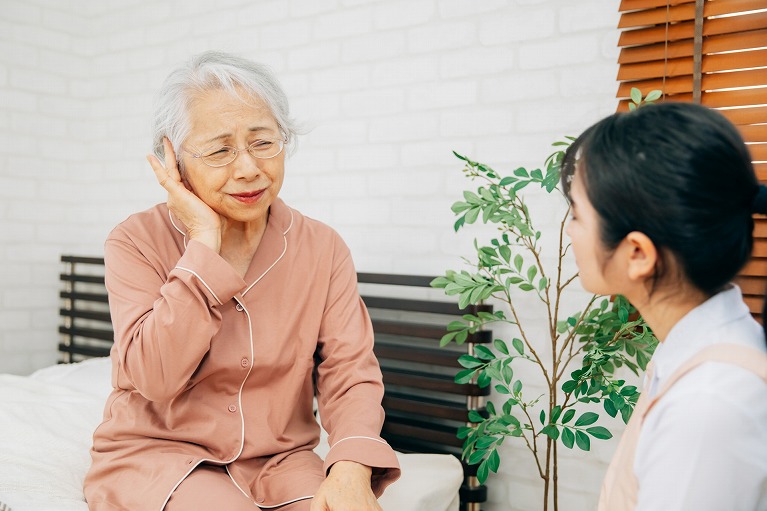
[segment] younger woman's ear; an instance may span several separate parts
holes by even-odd
[[[654,244],[650,238],[642,232],[633,231],[628,234],[624,240],[628,245],[629,250],[627,272],[629,278],[633,280],[644,280],[654,275],[657,261],[658,263],[658,253]]]

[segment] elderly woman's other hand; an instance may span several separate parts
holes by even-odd
[[[376,498],[371,488],[371,468],[352,461],[339,461],[332,466],[327,477],[321,485],[312,500],[310,511],[383,511]]]
[[[187,227],[189,239],[196,239],[215,251],[219,253],[221,244],[222,217],[192,192],[188,185],[182,180],[178,167],[174,150],[167,137],[163,142],[164,146],[164,166],[156,156],[150,154],[146,157],[154,172],[159,183],[168,193],[167,205],[170,211]]]

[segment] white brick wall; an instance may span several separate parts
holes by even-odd
[[[542,164],[553,140],[578,131],[615,108],[617,2],[610,0],[429,0],[187,0],[2,0],[0,16],[0,326],[0,371],[25,374],[56,360],[59,255],[64,252],[100,254],[105,235],[122,218],[165,198],[143,157],[150,150],[149,127],[153,95],[170,68],[196,52],[215,47],[266,62],[277,72],[292,101],[293,113],[311,129],[289,162],[283,196],[291,205],[334,226],[348,242],[360,270],[435,274],[461,266],[459,256],[470,254],[473,238],[488,230],[453,233],[450,206],[466,185],[452,149],[504,170]],[[509,441],[498,477],[492,478],[488,511],[540,509],[541,482],[532,473],[527,453]],[[615,443],[596,444],[593,456],[567,456],[562,465],[562,511],[594,508],[599,482]],[[556,229],[556,215],[545,214],[544,232]]]

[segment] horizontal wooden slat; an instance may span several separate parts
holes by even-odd
[[[452,377],[447,377],[439,375],[425,375],[421,373],[392,368],[387,368],[383,362],[382,367],[383,378],[385,385],[393,385],[416,388],[432,391],[464,396],[484,396],[489,395],[489,387],[481,388],[473,384],[458,384],[454,382]]]
[[[759,314],[762,312],[764,301],[765,300],[761,297],[744,296],[743,299],[752,314]]]
[[[416,362],[419,363],[436,365],[446,367],[452,367],[461,368],[456,359],[458,355],[454,352],[446,350],[441,350],[437,347],[433,349],[427,348],[415,348],[411,346],[393,345],[388,345],[376,342],[374,349],[376,355],[379,360],[386,359]]]
[[[753,257],[767,258],[767,239],[763,238],[755,238],[753,247],[752,256]]]
[[[114,334],[112,330],[101,329],[80,327],[73,327],[59,326],[59,333],[71,336],[75,336],[90,339],[97,339],[112,342],[114,339]]]
[[[701,69],[703,73],[711,73],[725,71],[758,68],[767,66],[767,49],[758,49],[756,50],[711,54],[704,54],[701,63]]]
[[[461,422],[468,422],[468,411],[465,403],[457,403],[441,400],[429,399],[421,397],[392,392],[387,392],[384,396],[383,401],[383,405],[386,410],[394,410],[402,412],[435,418],[453,420]]]
[[[104,277],[96,275],[74,274],[65,274],[61,273],[60,276],[60,281],[65,282],[77,282],[98,284],[103,285],[104,283]]]
[[[103,312],[95,311],[75,310],[63,308],[59,310],[59,316],[77,319],[85,319],[111,323],[111,314],[107,311]]]
[[[755,163],[754,166],[755,172],[756,170],[757,177],[760,181],[767,184],[767,163]]]
[[[742,71],[738,71],[723,73],[703,74],[701,87],[705,94],[709,94],[713,91],[738,87],[757,87],[767,84],[767,68]],[[675,76],[669,76],[664,82],[662,72],[656,78],[645,80],[624,82],[620,84],[617,97],[629,97],[631,88],[635,87],[643,91],[660,90],[668,94],[691,92],[693,88],[693,75]],[[739,101],[733,105],[743,105],[742,95],[738,95]],[[764,95],[767,94],[767,89],[754,89]],[[744,104],[756,104],[748,101]]]
[[[437,277],[433,276],[394,274],[368,273],[361,272],[357,274],[358,282],[363,283],[391,285],[404,286],[420,287],[431,288],[430,283]]]
[[[754,226],[754,236],[762,238],[767,238],[767,221],[764,216],[759,215],[755,217]]]
[[[385,334],[432,339],[439,339],[446,333],[445,325],[420,324],[413,322],[392,320],[372,319],[374,330],[377,334]]]
[[[760,276],[767,275],[767,259],[757,258],[753,258],[748,262],[740,273],[741,275],[750,276]]]
[[[483,485],[472,487],[467,486],[469,485],[463,484],[459,491],[459,497],[461,501],[472,502],[485,502],[487,499],[487,494],[488,490],[486,485]]]
[[[690,56],[689,58],[670,59],[667,61],[659,60],[634,64],[625,64],[620,66],[617,78],[619,81],[652,79],[663,76],[670,77],[685,75],[691,75],[693,72],[693,60]]]
[[[105,357],[110,355],[110,348],[104,347],[83,346],[79,345],[75,346],[71,346],[63,343],[58,344],[58,351],[62,353],[67,353],[75,355],[81,355],[87,357]]]
[[[687,21],[669,25],[668,28],[664,25],[623,31],[620,36],[618,46],[632,46],[664,42],[666,38],[670,41],[692,38],[694,33],[694,22]],[[703,35],[708,36],[722,34],[736,33],[767,28],[767,12],[757,12],[750,14],[721,18],[706,19],[703,28]]]
[[[432,443],[436,442],[445,445],[460,447],[463,445],[463,440],[456,437],[456,429],[452,428],[441,428],[437,425],[425,423],[421,423],[417,421],[401,421],[395,418],[387,417],[382,429],[382,433],[396,435],[407,436],[412,439],[417,439]]]
[[[621,98],[629,98],[631,88],[637,88],[646,96],[651,90],[659,90],[668,95],[691,92],[693,87],[693,83],[692,76],[688,75],[680,77],[674,77],[668,78],[664,81],[662,78],[658,78],[650,80],[644,80],[636,82],[624,82],[620,83],[616,97]]]
[[[763,68],[722,73],[704,74],[702,77],[702,89],[708,93],[712,91],[740,87],[759,87],[767,84],[767,68]],[[757,89],[761,92],[762,102],[767,101],[767,89]],[[758,104],[756,103],[747,103],[750,104]]]
[[[459,309],[457,303],[422,300],[417,300],[364,295],[363,294],[362,298],[367,308],[374,308],[403,311],[458,315],[468,313],[476,314],[476,312],[481,311],[492,312],[492,306],[486,305],[472,305],[464,309]]]
[[[707,106],[714,108],[738,106],[757,105],[764,104],[767,93],[767,89],[761,88],[759,89],[750,89],[723,91],[707,92],[702,93],[701,103]]]
[[[767,291],[767,278],[763,277],[749,277],[741,276],[736,278],[736,282],[741,288],[744,295],[759,295],[764,296]]]
[[[656,8],[646,8],[622,14],[619,21],[618,28],[621,29],[641,27],[659,24],[672,23],[694,19],[695,17],[695,3],[684,3],[676,6],[668,6],[664,5]]]
[[[622,12],[647,9],[657,7],[664,7],[667,5],[674,6],[687,3],[694,3],[695,0],[621,0],[618,10]]]
[[[450,454],[455,456],[460,459],[462,448],[456,446],[446,445],[412,438],[406,435],[397,435],[391,432],[383,430],[381,435],[393,448],[400,452],[407,453],[421,453]],[[475,476],[477,465],[467,466],[462,462],[464,466],[464,474],[467,474],[467,467]],[[474,467],[472,471],[471,467]]]
[[[749,106],[751,107],[737,108],[725,108],[718,110],[732,122],[737,125],[745,125],[752,124],[767,123],[767,106]]]
[[[108,297],[106,293],[89,293],[74,291],[76,292],[62,291],[59,294],[60,298],[65,299],[76,300],[80,300],[88,302],[108,303]]]
[[[694,46],[692,38],[664,43],[663,42],[652,44],[621,48],[618,61],[620,65],[633,63],[657,61],[687,57],[692,57],[694,53]],[[716,35],[705,38],[703,42],[702,53],[706,55],[763,47],[767,36],[767,29],[741,33]]]
[[[755,144],[747,144],[751,157],[753,161],[758,161],[763,162],[767,161],[767,144],[763,143],[757,143]]]
[[[438,340],[445,335],[446,331],[445,325],[420,324],[412,322],[390,320],[374,319],[372,320],[374,331],[378,334],[384,334]],[[492,341],[492,331],[479,331],[467,336],[467,343],[488,343]]]
[[[90,264],[102,266],[104,265],[104,258],[102,257],[76,256],[72,255],[61,255],[61,262],[66,263],[77,263]]]
[[[660,6],[648,6],[634,12],[628,12],[621,15],[618,28],[629,28],[691,20],[695,20],[695,1],[668,6],[664,3]],[[730,14],[741,13],[765,8],[764,0],[722,0],[718,1],[705,1],[703,14],[705,18]]]
[[[767,124],[758,125],[738,126],[739,130],[742,136],[746,142],[767,142]]]

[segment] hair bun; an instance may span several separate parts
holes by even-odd
[[[757,193],[754,198],[752,204],[752,213],[759,214],[767,214],[767,188],[764,184],[760,184]]]

